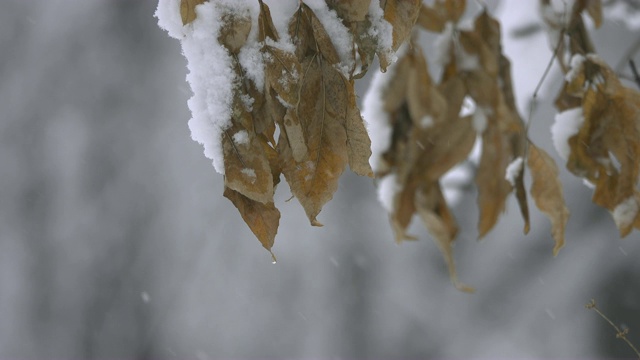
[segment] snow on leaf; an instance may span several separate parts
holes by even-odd
[[[208,0],[180,0],[180,13],[182,20],[183,25],[191,23],[196,17],[195,7],[198,5],[203,3]]]
[[[528,151],[527,164],[532,176],[532,183],[530,192],[538,208],[551,220],[552,226],[551,230],[555,245],[553,250],[554,256],[558,254],[559,250],[563,247],[565,240],[565,230],[567,221],[569,216],[569,212],[565,205],[561,183],[558,178],[558,169],[554,161],[547,153],[540,149],[532,143],[529,143]]]
[[[384,10],[384,19],[393,26],[393,50],[397,50],[408,38],[417,19],[421,5],[421,0],[381,0],[381,6]]]

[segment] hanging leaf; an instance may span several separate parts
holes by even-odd
[[[231,201],[238,210],[245,222],[264,247],[270,252],[274,244],[274,240],[279,226],[280,213],[273,202],[264,203],[258,202],[248,198],[240,193],[225,186],[224,196]]]
[[[359,175],[364,176],[373,177],[373,173],[369,161],[371,154],[371,143],[361,115],[356,103],[356,96],[353,84],[347,87],[347,112],[345,126],[347,137],[347,147],[349,164],[352,171]]]
[[[393,51],[397,50],[404,41],[408,38],[417,19],[421,5],[421,0],[381,0],[381,6],[384,10],[384,19],[393,26]]]
[[[298,119],[303,119],[308,151],[302,161],[295,161],[288,139],[281,132],[278,149],[283,161],[283,172],[292,191],[303,207],[312,225],[317,226],[322,226],[316,219],[322,208],[333,196],[337,188],[339,178],[348,162],[347,147],[347,136],[344,125],[347,114],[347,92],[344,80],[339,72],[324,61],[322,55],[303,61],[302,66],[304,75],[301,80],[300,101],[298,105]]]
[[[565,240],[565,230],[569,215],[569,212],[565,205],[561,183],[558,178],[558,170],[556,165],[552,158],[545,152],[537,147],[533,143],[529,143],[529,150],[527,159],[533,182],[531,187],[530,192],[538,208],[551,220],[552,226],[551,230],[555,245],[553,250],[554,256],[558,254],[559,250],[563,247]]]
[[[455,220],[448,207],[438,183],[423,185],[416,194],[416,200],[418,212],[426,228],[428,229],[436,244],[444,256],[452,283],[461,291],[473,293],[475,289],[460,282],[458,278],[453,255],[452,245],[458,230]]]

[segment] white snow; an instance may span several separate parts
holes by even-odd
[[[612,214],[616,225],[619,228],[623,228],[631,225],[634,221],[638,213],[639,205],[637,201],[633,195],[620,203],[615,208]]]
[[[463,102],[458,116],[463,117],[471,115],[476,111],[477,106],[474,100],[470,96],[466,95],[463,99]]]
[[[556,150],[562,159],[568,160],[570,153],[570,149],[568,141],[571,137],[578,133],[580,128],[584,121],[583,111],[581,107],[570,109],[560,113],[556,114],[554,123],[551,127],[551,134],[553,143]]]
[[[149,294],[145,291],[144,291],[140,293],[141,297],[141,298],[144,303],[149,303],[151,299]]]
[[[256,178],[256,174],[254,169],[245,168],[240,171],[244,174],[244,175],[250,178],[251,178],[254,182]]]
[[[570,83],[579,75],[579,73],[583,71],[583,64],[586,59],[585,58],[585,57],[580,54],[576,54],[571,58],[570,65],[570,69],[565,76],[565,80]]]
[[[245,145],[249,143],[249,136],[247,131],[243,130],[239,131],[235,134],[233,136],[234,143],[238,144],[239,145]]]
[[[392,213],[395,208],[394,203],[394,199],[400,188],[396,181],[396,174],[391,173],[385,176],[380,179],[378,185],[377,191],[378,199],[384,208],[388,213]]]
[[[515,186],[516,182],[516,178],[521,174],[523,167],[523,162],[524,162],[522,157],[518,157],[510,163],[507,167],[505,173],[505,179],[513,186]]]
[[[362,115],[367,127],[368,134],[371,140],[371,155],[369,162],[374,172],[385,170],[383,161],[381,157],[388,149],[391,143],[392,128],[389,123],[389,114],[385,113],[384,105],[385,93],[390,80],[393,79],[395,72],[395,64],[391,64],[386,73],[376,72],[364,96],[363,102]],[[398,51],[398,55],[402,53],[406,50],[406,45],[402,45]]]
[[[393,53],[392,46],[393,48],[393,39],[392,34],[393,28],[391,24],[384,19],[384,14],[379,1],[371,1],[368,14],[368,18],[371,24],[368,34],[377,40],[377,50],[382,53],[386,53],[393,63],[396,59]]]
[[[420,126],[425,129],[430,127],[434,125],[434,121],[433,117],[429,115],[425,115],[420,121]]]
[[[476,107],[476,109],[473,113],[472,120],[472,124],[477,134],[482,134],[485,130],[487,126],[488,122],[487,116],[491,114],[491,109],[479,107]]]
[[[233,98],[233,87],[237,80],[232,64],[232,59],[228,51],[218,41],[223,15],[230,14],[240,17],[246,17],[255,14],[256,3],[246,0],[221,0],[214,2],[206,2],[195,7],[196,19],[183,27],[180,15],[180,0],[160,0],[155,15],[158,19],[159,26],[168,31],[169,35],[181,41],[183,53],[187,60],[187,80],[194,94],[187,102],[193,116],[188,122],[192,138],[203,145],[205,156],[211,160],[217,172],[224,174],[224,167],[221,134],[230,124],[231,109]],[[253,65],[246,65],[253,70],[257,70]],[[253,56],[245,57],[253,61]]]
[[[256,26],[252,26],[252,30],[247,40],[247,44],[243,46],[238,54],[238,59],[244,71],[244,75],[254,83],[258,91],[262,92],[264,88],[264,81],[265,77],[264,68],[265,68],[263,55],[261,51],[263,45],[257,41],[257,36],[253,42],[252,34],[257,27],[257,23]]]
[[[353,39],[348,29],[343,24],[336,12],[328,8],[325,0],[305,0],[304,3],[311,8],[324,28],[332,42],[340,58],[341,62],[336,65],[336,69],[340,71],[346,78],[349,78],[351,72],[355,65],[355,58],[353,54]]]

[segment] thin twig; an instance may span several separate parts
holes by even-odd
[[[591,299],[589,303],[585,305],[585,308],[593,310],[601,317],[606,321],[615,329],[616,333],[616,338],[621,339],[626,342],[629,347],[633,350],[640,360],[640,352],[634,345],[626,336],[629,332],[629,329],[622,330],[612,321],[597,308],[595,300]]]
[[[537,103],[538,93],[550,70],[553,64],[554,60],[558,55],[558,52],[563,42],[564,34],[564,30],[562,30],[559,35],[557,44],[548,63],[546,68],[535,89],[532,98],[532,102],[529,108],[529,112],[527,121],[525,125],[525,135],[528,139],[528,134],[529,130],[532,120],[533,113],[535,109]],[[525,142],[525,148],[528,148],[528,142]],[[527,153],[527,149],[525,149],[525,157]]]

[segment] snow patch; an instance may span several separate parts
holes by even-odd
[[[390,59],[394,62],[397,60],[393,52],[393,38],[392,34],[393,28],[391,24],[384,19],[384,12],[380,5],[380,1],[371,1],[368,13],[368,18],[371,24],[367,34],[377,40],[377,48],[378,52],[387,54]]]
[[[256,176],[255,170],[254,169],[244,168],[240,171],[246,176],[248,177],[253,181],[251,182],[255,182]]]
[[[570,153],[570,149],[568,141],[571,137],[578,133],[584,121],[583,111],[581,107],[570,109],[560,113],[556,114],[554,123],[551,127],[552,140],[556,150],[562,159],[568,160]]]
[[[349,78],[352,70],[355,66],[355,61],[352,50],[353,39],[350,32],[343,24],[341,20],[337,15],[335,11],[328,8],[325,0],[305,0],[304,3],[311,8],[318,19],[323,26],[339,55],[341,62],[336,65],[336,69],[340,71],[345,78]]]
[[[234,143],[241,145],[245,145],[249,143],[249,136],[247,131],[243,130],[242,130],[240,131],[239,131],[235,134],[233,136]]]
[[[434,120],[432,116],[426,115],[420,120],[420,126],[425,129],[430,127],[434,125]]]
[[[524,161],[522,157],[518,157],[509,164],[506,169],[505,174],[505,179],[513,186],[517,185],[516,184],[516,179],[522,172],[523,167],[523,163]]]
[[[391,141],[392,129],[389,116],[385,111],[384,106],[385,93],[390,82],[393,78],[395,73],[395,65],[392,64],[386,73],[376,72],[366,93],[363,100],[362,116],[365,121],[368,133],[371,140],[371,150],[372,154],[369,161],[373,171],[378,172],[384,169],[385,165],[382,156],[389,148]],[[398,51],[399,56],[406,51],[406,43]]]
[[[475,113],[477,106],[475,102],[470,96],[466,95],[463,100],[463,102],[458,116],[463,117],[471,115]]]
[[[233,67],[233,60],[227,49],[219,43],[218,39],[225,14],[241,17],[255,15],[258,4],[247,0],[221,0],[214,2],[206,2],[195,7],[196,19],[183,27],[180,12],[180,0],[160,0],[155,15],[158,19],[158,25],[167,31],[169,35],[181,41],[182,51],[187,60],[188,73],[186,78],[193,92],[193,96],[187,102],[193,116],[188,123],[193,139],[204,146],[204,155],[211,160],[217,172],[224,174],[224,165],[221,135],[230,125],[231,110],[233,101],[233,88],[238,80]],[[252,56],[245,56],[245,65],[252,70],[257,70]]]
[[[392,213],[395,208],[394,203],[394,199],[400,188],[399,184],[396,181],[396,174],[390,174],[381,178],[378,184],[377,193],[378,199],[384,208],[388,213]]]
[[[585,58],[585,57],[580,54],[576,54],[571,58],[570,65],[571,69],[569,70],[565,76],[565,80],[570,83],[583,71],[583,64],[586,59]]]
[[[631,196],[616,206],[613,212],[613,216],[615,223],[618,228],[623,228],[627,227],[633,223],[638,213],[639,207],[638,203],[635,197]]]
[[[477,134],[482,134],[485,130],[487,126],[488,121],[487,116],[490,115],[491,111],[490,109],[485,109],[481,107],[477,107],[473,115],[472,120],[472,124]]]

